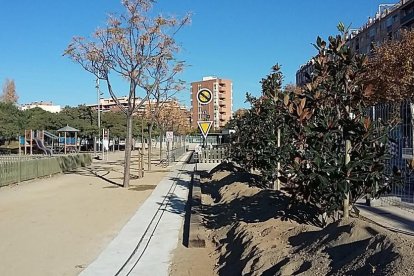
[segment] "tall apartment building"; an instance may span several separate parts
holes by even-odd
[[[202,120],[213,121],[212,129],[218,129],[224,127],[228,121],[232,118],[233,109],[232,86],[232,81],[218,78],[216,77],[203,77],[202,81],[195,82],[191,83],[191,116],[192,120],[191,124],[193,127],[197,127],[197,122]],[[203,88],[212,91],[212,100],[207,104],[200,104],[197,99],[198,92]]]
[[[348,45],[356,53],[369,55],[374,45],[378,46],[389,40],[399,39],[401,29],[410,29],[414,28],[414,0],[401,0],[393,4],[383,4],[379,5],[377,13],[373,17],[369,17],[367,22],[359,28],[350,30],[350,33],[348,39]],[[303,86],[307,81],[306,75],[311,75],[314,69],[313,62],[312,60],[306,64],[301,66],[296,75],[296,86]]]
[[[179,121],[174,123],[179,123],[186,127],[190,127],[191,116],[190,112],[187,107],[182,105],[175,99],[171,99],[160,103],[165,113],[166,112],[174,112],[175,119]],[[90,107],[95,110],[99,110],[102,112],[107,112],[111,111],[116,112],[121,110],[114,99],[110,98],[101,98],[99,104],[90,104],[86,106]],[[144,115],[148,115],[149,110],[154,109],[156,101],[152,99],[150,100],[146,100],[143,104],[137,111],[135,115],[141,116]],[[124,96],[125,97],[118,97],[117,99],[120,104],[125,107],[128,107],[128,97]],[[138,103],[143,99],[139,98],[136,98],[136,102]]]
[[[414,27],[414,0],[402,0],[393,5],[380,5],[378,11],[374,17],[368,19],[368,22],[360,28],[351,31],[349,39],[349,47],[357,53],[369,55],[374,45],[378,46],[387,41],[392,40],[398,40],[400,37],[400,33],[401,29],[410,29]]]

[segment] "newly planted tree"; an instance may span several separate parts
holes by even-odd
[[[231,138],[230,156],[233,160],[249,170],[256,170],[260,171],[268,187],[277,179],[277,165],[280,160],[280,152],[277,146],[278,142],[278,131],[284,117],[279,115],[283,102],[282,83],[283,75],[281,74],[279,65],[275,65],[272,69],[272,73],[261,81],[262,87],[262,96],[258,99],[247,94],[247,100],[252,106],[250,110],[247,110],[242,114],[231,121],[230,127],[235,129],[236,133]]]
[[[290,126],[292,141],[296,147],[287,150],[283,156],[289,156],[291,161],[285,160],[282,170],[284,174],[283,181],[290,187],[295,199],[313,204],[319,207],[321,211],[330,214],[343,208],[345,202],[353,203],[362,196],[368,193],[376,195],[382,192],[389,186],[392,176],[385,173],[385,160],[389,158],[387,145],[389,129],[382,121],[374,125],[366,113],[367,104],[365,96],[365,89],[362,77],[366,67],[366,60],[365,56],[356,55],[347,47],[345,39],[345,28],[341,23],[338,28],[342,34],[330,38],[328,44],[319,37],[315,45],[319,53],[315,59],[315,69],[312,79],[305,87],[303,93],[295,93],[286,102],[286,116],[296,118],[294,125]],[[352,146],[346,149],[346,144]],[[351,160],[345,162],[346,158]]]
[[[366,57],[356,55],[347,47],[345,39],[346,30],[341,23],[338,27],[341,33],[334,37],[329,37],[328,43],[318,38],[315,46],[318,51],[315,61],[315,69],[309,83],[303,89],[291,88],[281,91],[281,76],[278,65],[274,67],[272,73],[262,81],[263,96],[258,99],[248,97],[253,107],[232,122],[236,132],[232,139],[231,158],[246,168],[259,170],[267,182],[277,178],[284,183],[285,189],[289,190],[294,200],[315,205],[321,212],[330,215],[346,206],[343,213],[347,214],[348,202],[352,205],[359,197],[369,194],[376,196],[389,189],[391,183],[399,179],[387,172],[385,164],[389,156],[388,144],[391,122],[379,121],[373,122],[366,113],[369,102],[365,90],[363,75],[366,68]],[[281,146],[276,145],[277,140],[276,132],[280,128]],[[279,161],[281,166],[279,171],[276,165]]]
[[[151,16],[152,0],[123,0],[122,3],[125,9],[125,13],[118,16],[114,15],[109,16],[106,26],[97,30],[91,39],[76,36],[63,53],[79,64],[86,70],[105,83],[108,92],[121,111],[125,113],[127,122],[127,137],[126,142],[123,187],[128,187],[130,178],[130,164],[131,157],[133,116],[137,111],[149,98],[152,91],[139,90],[140,85],[148,78],[147,70],[151,70],[155,64],[162,64],[172,57],[178,49],[174,36],[189,19],[188,15],[181,19],[159,16]],[[116,90],[113,86],[116,78],[128,81],[128,92]],[[120,103],[118,96],[128,94],[128,102],[126,106]]]

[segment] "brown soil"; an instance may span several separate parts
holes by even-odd
[[[181,265],[180,269],[185,271],[187,266],[211,258],[208,263],[215,263],[214,267],[210,264],[209,275],[411,275],[414,268],[414,241],[411,237],[394,233],[380,227],[356,218],[334,222],[325,227],[321,227],[318,212],[308,205],[291,206],[288,196],[281,192],[258,188],[257,176],[246,173],[230,164],[221,164],[202,180],[204,221],[208,238],[206,249],[201,257],[192,256],[191,262],[186,265]],[[180,261],[185,260],[187,255],[180,253]],[[196,276],[200,271],[193,271]],[[173,273],[171,275],[187,275]]]
[[[111,153],[108,162],[96,161],[89,167],[67,174],[23,183],[19,185],[8,186],[0,189],[0,236],[2,240],[0,244],[0,275],[76,275],[95,259],[99,254],[116,235],[137,209],[151,193],[161,179],[166,175],[167,171],[154,166],[154,172],[147,172],[143,179],[138,179],[134,176],[137,172],[137,166],[136,161],[132,163],[132,180],[128,189],[121,188],[123,171],[122,162],[124,153]]]

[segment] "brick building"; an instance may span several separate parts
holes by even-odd
[[[203,77],[202,81],[195,82],[191,83],[191,124],[193,127],[197,127],[197,122],[201,120],[213,121],[212,129],[218,129],[224,127],[228,121],[232,118],[233,109],[232,92],[232,81],[218,78],[216,77]],[[212,99],[208,104],[200,104],[197,99],[198,92],[203,88],[211,91]]]

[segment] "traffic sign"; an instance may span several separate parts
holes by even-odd
[[[171,131],[167,131],[166,134],[166,140],[170,142],[174,141],[173,140],[173,132]]]
[[[209,89],[203,88],[199,90],[197,94],[197,99],[200,104],[207,104],[211,102],[213,97],[212,93]]]
[[[200,130],[201,130],[202,134],[204,137],[205,138],[206,138],[213,122],[211,121],[199,121],[197,122]]]

